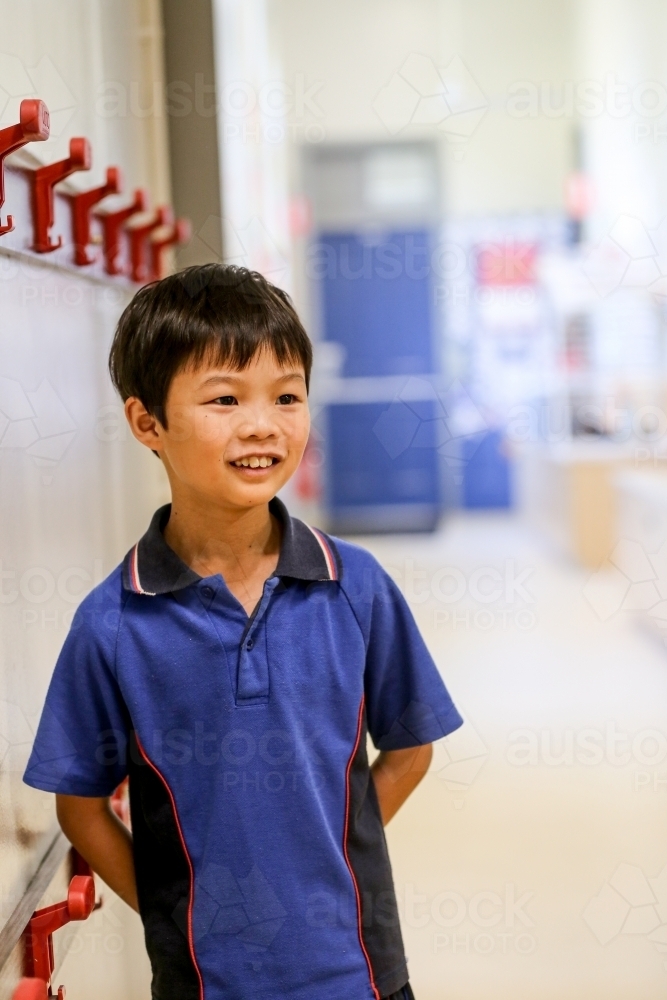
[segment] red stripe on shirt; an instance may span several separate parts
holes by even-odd
[[[309,526],[311,531],[316,538],[322,550],[330,579],[333,580],[338,580],[337,565],[333,553],[326,539],[319,530]]]
[[[143,593],[139,579],[138,570],[138,542],[133,548],[130,560],[130,571],[132,586],[136,593]]]

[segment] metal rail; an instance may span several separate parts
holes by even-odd
[[[29,882],[24,893],[11,915],[0,930],[0,971],[7,962],[19,941],[33,913],[44,895],[71,846],[63,833],[59,831],[54,838]]]

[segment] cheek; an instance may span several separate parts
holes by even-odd
[[[281,429],[293,447],[305,447],[310,431],[310,418],[309,414],[297,413],[290,414],[286,413],[281,422]]]
[[[213,448],[217,449],[225,447],[232,433],[232,420],[228,415],[224,415],[201,408],[195,412],[193,425],[197,450]]]
[[[191,407],[172,403],[168,409],[168,431],[166,435],[166,439],[173,449],[192,440],[195,431],[194,418],[194,414]]]
[[[170,419],[167,441],[167,457],[172,467],[177,474],[187,479],[201,479],[203,474],[210,474],[215,467],[215,461],[221,459],[224,454],[230,435],[229,421],[220,419],[218,415],[202,412],[198,407],[195,411],[185,408]]]

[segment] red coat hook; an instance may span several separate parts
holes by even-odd
[[[167,206],[160,206],[148,220],[135,222],[129,221],[125,228],[128,236],[130,253],[130,273],[132,280],[137,283],[144,283],[150,279],[149,267],[146,261],[146,250],[148,238],[151,232],[159,226],[171,225],[173,221],[173,215],[171,209]]]
[[[52,933],[69,922],[87,919],[95,907],[95,895],[94,880],[92,876],[76,875],[70,881],[67,900],[35,911],[24,932],[24,976],[35,977],[49,984],[54,967],[54,958]],[[61,998],[61,987],[57,994]]]
[[[122,189],[122,175],[118,167],[108,167],[106,174],[106,183],[102,186],[78,193],[66,195],[71,205],[72,219],[72,232],[74,248],[74,260],[77,265],[84,266],[93,263],[96,258],[87,254],[87,247],[91,240],[90,233],[90,214],[92,207],[108,195],[120,193]]]
[[[54,223],[54,200],[53,187],[74,172],[91,169],[91,151],[87,138],[71,138],[70,143],[70,154],[69,158],[39,168],[30,172],[32,199],[34,238],[32,249],[40,253],[52,252],[62,245],[62,236],[55,242],[51,241],[49,231]]]
[[[110,798],[110,804],[112,809],[116,815],[127,827],[131,829],[131,820],[129,796],[129,779],[126,777],[114,791]]]
[[[192,233],[192,227],[189,219],[182,218],[176,220],[175,224],[166,231],[166,235],[162,236],[157,231],[150,237],[151,263],[151,280],[160,280],[163,276],[163,250],[170,246],[186,244],[190,240]]]
[[[48,1000],[48,995],[47,984],[43,980],[35,978],[25,978],[21,979],[12,996],[12,1000]],[[64,998],[64,988],[60,987],[58,996]]]
[[[137,189],[134,194],[134,199],[131,205],[116,211],[96,213],[101,222],[103,234],[103,250],[106,274],[115,275],[120,274],[122,269],[119,261],[120,243],[120,233],[126,221],[134,215],[146,211],[148,204],[148,193],[142,189]]]
[[[5,198],[4,187],[4,162],[5,157],[31,141],[43,141],[49,138],[50,130],[50,122],[48,109],[42,100],[28,99],[21,102],[19,123],[0,130],[0,208],[4,203]],[[7,224],[3,226],[0,218],[0,236],[12,231],[15,227],[13,218],[10,214],[7,218]]]

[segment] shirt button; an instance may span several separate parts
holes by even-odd
[[[254,645],[254,641],[253,639],[249,639],[246,644],[246,649],[250,650],[252,649]]]
[[[205,597],[209,598],[213,596],[213,590],[210,586],[206,586],[202,588],[202,593]]]

